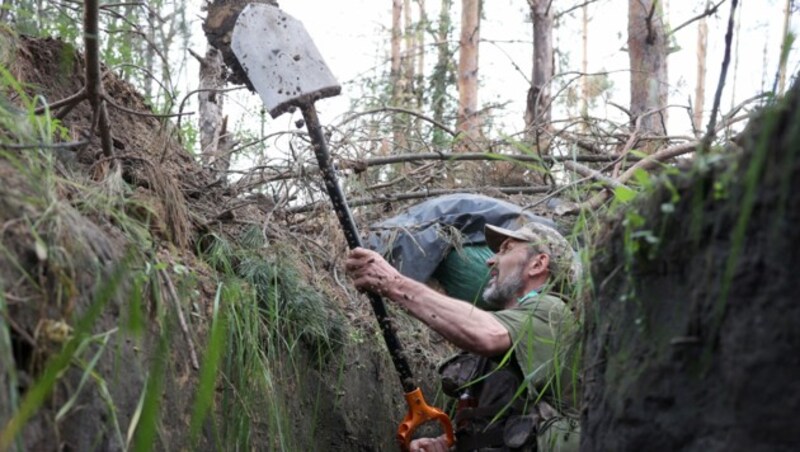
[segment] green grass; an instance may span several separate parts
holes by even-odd
[[[0,297],[0,399],[9,402],[0,407],[0,450],[25,450],[21,433],[36,416],[51,416],[56,428],[81,412],[81,400],[92,396],[101,399],[106,422],[89,435],[117,444],[122,450],[159,450],[171,445],[163,431],[174,407],[166,405],[163,396],[175,375],[174,351],[186,349],[185,338],[179,332],[172,303],[162,300],[159,271],[171,271],[182,307],[196,301],[198,281],[194,269],[155,261],[155,239],[149,228],[150,207],[127,199],[130,191],[118,173],[99,183],[81,175],[59,176],[50,143],[63,137],[63,127],[48,115],[33,115],[38,100],[25,96],[25,89],[0,66],[0,163],[14,169],[15,179],[0,189],[3,220],[18,227],[16,241],[0,240],[0,256],[3,260]],[[276,450],[297,450],[310,441],[305,435],[317,425],[308,425],[298,432],[293,424],[296,397],[314,397],[314,387],[285,393],[288,381],[298,381],[299,359],[318,368],[342,368],[331,359],[348,336],[343,332],[341,315],[293,266],[289,249],[266,249],[262,230],[254,228],[231,240],[218,233],[210,235],[197,253],[217,271],[218,287],[211,319],[190,317],[190,332],[205,331],[204,340],[195,339],[202,365],[191,386],[189,425],[185,434],[187,446],[250,450],[268,443]],[[68,340],[49,352],[33,350],[45,358],[39,367],[25,369],[33,379],[22,393],[12,339],[16,335],[7,320],[10,316],[5,293],[17,289],[21,285],[36,296],[17,309],[51,311],[47,316],[73,328]],[[120,413],[116,396],[121,374],[144,367],[146,374],[134,413]],[[98,224],[115,228],[130,250],[125,257]],[[126,341],[136,346],[142,359],[131,363],[123,351]],[[21,108],[13,107],[1,94],[10,91],[20,98]],[[22,151],[2,144],[35,145]],[[115,371],[107,374],[107,361],[113,360]],[[33,249],[34,262],[23,253]],[[65,191],[73,194],[69,200],[62,198]],[[87,292],[86,282],[97,285]],[[60,383],[74,381],[71,389]],[[107,325],[116,316],[117,325]]]

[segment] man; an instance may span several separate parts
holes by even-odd
[[[495,312],[481,310],[466,302],[449,297],[401,274],[375,252],[361,248],[351,250],[345,266],[358,289],[378,293],[395,302],[466,353],[449,360],[440,370],[443,377],[443,390],[468,406],[456,415],[457,437],[456,450],[577,450],[577,427],[562,414],[574,405],[574,371],[570,373],[572,343],[567,336],[575,332],[575,317],[563,300],[552,294],[563,291],[576,277],[576,267],[572,249],[563,237],[551,228],[534,222],[514,231],[487,225],[485,231],[487,245],[496,253],[486,263],[491,268],[489,280],[483,294],[485,301],[499,309]],[[412,444],[411,451],[447,451],[444,437],[416,439]]]

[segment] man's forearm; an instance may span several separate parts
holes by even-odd
[[[402,277],[388,288],[386,295],[394,301],[406,308],[412,315],[425,323],[459,348],[484,356],[494,356],[506,352],[512,343],[505,327],[491,314],[466,302],[449,297],[438,292],[423,284],[406,277]]]

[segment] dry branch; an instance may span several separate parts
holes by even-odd
[[[481,153],[415,153],[403,154],[360,160],[341,160],[340,168],[352,168],[356,169],[390,164],[432,160],[451,161],[497,160],[497,161],[549,163],[568,161],[589,162],[610,162],[616,160],[618,156],[596,155],[579,155],[559,156],[528,154],[501,154],[485,152]]]
[[[716,116],[718,112],[723,88],[726,80],[728,67],[730,62],[730,55],[732,42],[733,28],[735,16],[735,11],[738,4],[738,0],[732,0],[732,3],[725,38],[725,51],[721,69],[720,76],[706,133],[702,140],[701,152],[707,151],[716,133]]]
[[[94,118],[97,122],[103,152],[106,157],[112,157],[114,153],[108,114],[104,101],[104,91],[101,78],[99,50],[98,0],[86,0],[84,8],[84,23],[86,74],[86,93],[93,110]],[[93,127],[96,121],[92,120]]]
[[[354,114],[343,120],[339,125],[340,126],[356,119],[362,116],[378,113],[385,112],[401,113],[410,115],[426,121],[434,125],[454,137],[455,137],[459,134],[445,125],[419,112],[412,110],[403,108],[386,106]]]
[[[571,161],[593,163],[617,162],[620,157],[605,155],[541,156],[530,154],[462,153],[410,153],[359,160],[349,159],[341,159],[334,164],[337,169],[351,169],[358,174],[370,167],[394,164],[427,161],[477,161],[484,160],[518,162],[549,163]],[[239,182],[233,184],[233,191],[240,193],[268,183],[292,179],[298,179],[319,173],[319,168],[315,166],[302,167],[299,171],[288,168],[284,170],[277,169],[273,166],[257,166],[250,169],[246,175],[241,178]],[[264,170],[271,170],[271,174],[264,174],[259,177],[254,174]],[[639,161],[640,157],[628,156],[627,161]]]
[[[614,188],[624,186],[620,181],[606,176],[598,171],[572,161],[565,161],[563,164],[565,168],[573,171],[583,176],[592,178],[606,186],[608,188]]]
[[[357,207],[381,203],[402,201],[426,198],[459,193],[483,193],[490,194],[494,193],[511,194],[530,194],[547,193],[554,188],[550,186],[527,186],[525,187],[486,187],[478,189],[474,188],[452,189],[434,189],[417,192],[404,193],[373,197],[355,198],[348,202],[350,207]],[[311,204],[285,209],[289,213],[300,213],[312,211],[320,208],[329,207],[329,203],[320,201]]]
[[[716,13],[718,9],[726,0],[720,0],[717,4],[713,5],[707,5],[705,10],[699,14],[693,17],[681,24],[677,26],[668,33],[668,37],[669,36],[673,35],[683,28],[698,20]]]

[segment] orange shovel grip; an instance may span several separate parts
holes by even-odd
[[[408,412],[403,421],[398,427],[397,438],[402,451],[408,451],[414,431],[421,425],[434,420],[438,421],[444,430],[447,440],[448,448],[454,444],[454,434],[452,424],[449,416],[438,408],[429,406],[426,402],[420,388],[417,388],[412,391],[405,394],[405,398],[408,405]]]

